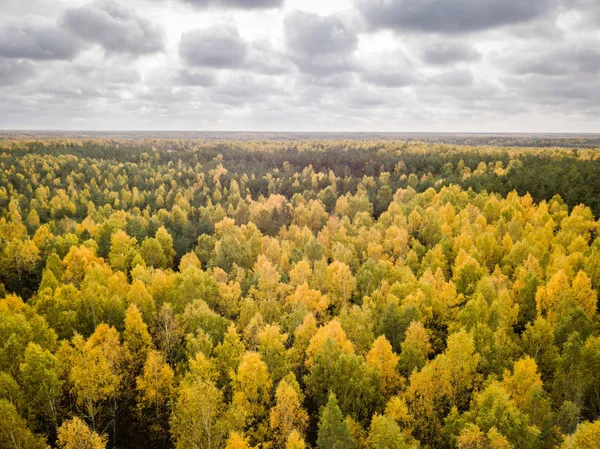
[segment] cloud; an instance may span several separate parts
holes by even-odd
[[[202,8],[210,7],[221,8],[253,9],[266,9],[279,8],[283,6],[285,0],[181,0],[194,6]]]
[[[433,83],[441,86],[453,88],[460,87],[467,87],[472,85],[474,81],[474,75],[470,70],[466,69],[454,69],[434,76],[431,80]]]
[[[186,32],[181,37],[179,47],[179,55],[186,63],[192,66],[219,68],[233,68],[240,67],[244,62],[248,54],[249,46],[240,36],[238,31],[235,27],[228,25],[214,26],[203,29],[198,29]]]
[[[446,65],[463,62],[475,61],[481,59],[481,53],[476,49],[466,44],[458,42],[437,42],[424,48],[422,52],[422,58],[424,62],[433,65]]]
[[[537,49],[524,54],[516,58],[510,58],[507,62],[514,73],[524,75],[532,74],[536,75],[555,76],[562,76],[570,74],[573,76],[580,74],[598,74],[600,71],[600,41],[594,40],[580,41],[574,42],[570,42],[556,47],[549,51],[543,52]]]
[[[282,87],[271,79],[265,77],[251,76],[240,74],[234,74],[228,77],[211,91],[211,100],[217,103],[222,103],[234,105],[241,105],[249,103],[266,101],[268,97],[283,95],[284,91]]]
[[[61,17],[61,23],[73,33],[86,41],[100,45],[109,53],[125,53],[135,55],[151,54],[162,51],[164,47],[164,33],[161,27],[138,15],[132,10],[126,8],[110,0],[96,2],[86,6],[68,8]]]
[[[17,60],[0,58],[0,85],[3,86],[15,84],[19,84],[30,77],[34,74],[34,66],[30,61],[26,60],[19,61]]]
[[[200,70],[180,69],[177,73],[176,79],[180,84],[190,86],[194,86],[211,87],[217,84],[217,78],[215,73]]]
[[[52,23],[46,22],[37,22],[33,20],[29,20],[21,26],[5,26],[0,29],[0,56],[11,58],[22,58],[36,60],[64,60],[73,59],[80,51],[82,46],[80,41],[65,30]]]
[[[326,74],[336,71],[341,71],[349,69],[351,56],[357,47],[358,41],[357,35],[346,27],[339,17],[333,16],[322,16],[310,13],[297,11],[290,14],[285,18],[284,25],[285,43],[296,65],[303,71],[314,74]]]
[[[527,22],[548,13],[556,4],[556,0],[357,0],[357,7],[369,25],[376,29],[389,29],[397,31],[406,31],[448,34],[461,34],[489,29],[505,25]]]

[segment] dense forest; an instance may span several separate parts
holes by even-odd
[[[525,147],[487,147],[388,139],[370,140],[64,139],[0,139],[0,449],[174,448],[179,449],[376,449],[433,448],[486,449],[597,449],[600,439],[600,325],[598,314],[600,267],[600,152],[591,148]]]

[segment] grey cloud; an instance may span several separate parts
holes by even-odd
[[[480,52],[476,49],[466,44],[457,42],[438,42],[424,48],[422,52],[422,58],[424,62],[434,65],[446,65],[455,63],[479,60],[482,56]]]
[[[560,105],[561,111],[567,111],[576,106],[578,108],[598,108],[598,101],[600,101],[600,79],[596,76],[587,74],[579,77],[551,77],[535,75],[525,77],[511,78],[504,79],[505,84],[511,89],[516,92],[518,97],[523,101],[527,101],[535,104]]]
[[[21,83],[26,79],[33,75],[34,71],[34,65],[29,61],[25,60],[19,61],[12,59],[8,59],[0,58],[0,85],[4,86]]]
[[[531,74],[535,75],[558,76],[563,76],[569,74],[597,74],[600,70],[600,42],[596,40],[579,40],[575,42],[566,43],[556,47],[549,51],[543,52],[538,50],[528,52],[516,58],[510,62],[513,72],[518,74],[525,75]]]
[[[201,8],[212,7],[247,9],[264,9],[279,8],[283,6],[285,0],[183,0],[184,2]]]
[[[286,17],[284,24],[285,41],[294,61],[301,70],[313,74],[326,74],[336,71],[341,71],[349,69],[352,53],[357,49],[358,39],[355,33],[347,28],[337,16],[321,16],[314,14],[296,11]]]
[[[360,74],[360,77],[363,81],[372,85],[387,88],[402,88],[410,85],[415,82],[414,65],[410,56],[402,48],[398,48],[391,51],[385,51],[377,53],[371,53],[362,56],[360,60],[356,61],[354,65],[356,72]]]
[[[203,71],[184,69],[182,69],[177,72],[177,81],[183,85],[192,86],[196,86],[209,87],[213,86],[217,84],[217,78],[215,74]]]
[[[505,25],[521,23],[542,16],[552,10],[557,0],[421,0],[357,0],[358,9],[371,27],[396,30],[434,33],[459,34],[489,29]]]
[[[231,26],[225,25],[220,26],[213,26],[209,28],[189,31],[182,35],[179,46],[179,55],[188,65],[218,68],[231,68],[240,67],[244,62],[248,53],[248,44],[241,38],[237,29]]]
[[[126,53],[136,55],[155,53],[164,49],[164,33],[162,28],[146,19],[139,16],[132,10],[125,8],[110,0],[96,2],[86,6],[68,8],[64,13],[61,19],[62,24],[72,32],[86,41],[100,45],[109,53]]]
[[[0,56],[12,58],[23,58],[37,60],[64,60],[73,58],[81,51],[81,42],[69,33],[55,24],[30,22],[26,23],[21,26],[6,26],[0,29]]]
[[[267,43],[253,43],[250,47],[245,63],[244,68],[268,75],[279,75],[289,73],[293,70],[293,65],[286,54],[275,50]]]
[[[455,69],[440,74],[433,77],[431,81],[438,85],[452,87],[464,87],[471,86],[474,81],[474,75],[470,70],[466,69]]]
[[[214,102],[236,105],[255,102],[262,101],[269,97],[281,95],[285,92],[277,83],[256,76],[236,75],[227,79],[211,91],[211,98]]]
[[[406,87],[414,82],[414,77],[411,73],[403,71],[385,70],[373,70],[362,74],[361,78],[368,83],[383,87],[394,88]]]

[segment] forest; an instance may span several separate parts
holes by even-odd
[[[593,449],[600,445],[600,320],[597,312],[600,283],[600,151],[585,142],[579,147],[520,137],[521,144],[492,146],[497,137],[486,137],[485,144],[387,139],[209,139],[11,136],[0,140],[0,449],[101,449],[105,448],[222,449]]]

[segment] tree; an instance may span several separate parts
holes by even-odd
[[[290,433],[285,446],[285,449],[306,449],[307,446],[305,441],[297,430],[292,430],[292,432]]]
[[[243,357],[235,375],[232,380],[233,388],[233,404],[239,407],[244,411],[248,419],[248,426],[255,430],[254,435],[257,440],[262,440],[266,434],[268,423],[264,420],[267,416],[270,399],[270,394],[272,383],[267,366],[261,359],[260,355],[255,352],[247,352]]]
[[[245,347],[236,330],[234,325],[230,325],[222,342],[214,349],[215,361],[216,366],[219,373],[219,384],[227,393],[231,393],[230,389],[226,388],[229,386],[231,378],[240,364],[242,357],[245,352]]]
[[[9,241],[4,250],[2,255],[3,269],[4,273],[11,272],[16,272],[17,274],[19,285],[22,287],[23,276],[33,271],[40,259],[40,251],[33,241],[29,239],[23,240],[14,239]]]
[[[99,435],[87,426],[84,421],[76,417],[72,419],[64,422],[58,431],[58,441],[61,449],[104,449],[106,446],[106,438]]]
[[[597,448],[600,437],[600,419],[592,423],[586,422],[579,424],[576,431],[572,436],[568,436],[561,447],[563,449],[593,449]]]
[[[391,345],[384,336],[380,336],[375,341],[372,348],[367,355],[366,359],[367,365],[375,369],[379,373],[381,389],[382,394],[388,399],[398,390],[401,385],[403,380],[397,370],[398,361],[399,357],[393,353]]]
[[[249,443],[249,438],[244,436],[244,434],[233,431],[231,432],[226,444],[225,449],[252,449]]]
[[[155,237],[162,249],[163,254],[165,259],[165,263],[166,267],[172,267],[175,255],[175,251],[173,245],[173,238],[169,233],[163,225],[157,231]]]
[[[512,449],[513,447],[503,435],[501,435],[494,426],[486,433],[482,432],[480,428],[473,424],[468,424],[461,432],[457,440],[458,449]]]
[[[24,392],[29,409],[29,413],[32,418],[38,418],[41,422],[46,421],[52,430],[56,430],[58,423],[58,403],[60,398],[62,386],[62,382],[59,375],[56,357],[47,350],[42,349],[38,344],[33,343],[29,343],[25,352],[24,361],[20,366],[21,377]]]
[[[166,363],[162,354],[154,350],[149,351],[142,373],[137,378],[136,384],[138,393],[137,400],[138,413],[149,429],[152,437],[159,441],[164,441],[168,439],[168,420],[171,409],[171,403],[174,398],[175,392],[175,376],[173,371],[170,366]]]
[[[221,392],[211,381],[197,379],[183,382],[179,389],[170,422],[176,449],[220,449],[224,448],[228,437],[231,431],[239,431],[243,425],[244,419],[242,411],[236,407],[226,407]]]
[[[119,393],[119,389],[123,375],[122,371],[123,355],[117,331],[105,324],[100,324],[93,335],[85,342],[81,336],[74,337],[73,342],[75,351],[69,377],[78,406],[82,407],[82,411],[90,421],[93,430],[102,428],[101,424],[106,424],[107,420],[116,413],[114,406]],[[101,413],[108,416],[101,417]]]
[[[427,331],[420,322],[414,321],[408,327],[404,341],[401,344],[401,352],[399,358],[399,371],[408,378],[414,371],[420,370],[425,364],[432,350],[429,337]]]
[[[591,280],[583,270],[580,270],[573,280],[572,285],[573,294],[576,304],[583,309],[587,316],[592,319],[596,316],[597,308],[598,295],[596,291],[592,289]]]
[[[335,395],[330,393],[329,399],[326,406],[322,409],[318,425],[318,433],[316,445],[317,449],[356,449],[356,444],[351,435],[347,424],[344,420]]]
[[[126,359],[130,363],[128,371],[132,374],[134,378],[139,374],[147,358],[148,353],[152,346],[152,340],[138,308],[133,304],[126,310],[125,321],[125,329],[123,333],[123,347]]]
[[[314,363],[314,359],[325,343],[329,339],[338,345],[344,353],[351,354],[354,352],[354,348],[352,344],[348,339],[345,332],[342,328],[338,319],[333,319],[324,326],[318,329],[314,336],[310,339],[310,343],[306,351],[306,365],[310,368]]]
[[[42,437],[34,435],[28,428],[26,422],[18,413],[14,405],[0,397],[0,447],[8,449],[49,449]]]
[[[349,267],[344,262],[336,261],[327,267],[327,292],[333,306],[339,311],[346,301],[350,299],[356,286],[356,281]]]
[[[112,235],[111,240],[110,251],[108,256],[112,269],[123,271],[124,273],[128,273],[132,267],[132,263],[137,253],[137,240],[133,237],[129,237],[126,232],[122,230],[118,230]]]
[[[275,325],[268,325],[258,333],[258,338],[259,342],[258,349],[262,359],[266,364],[273,382],[278,382],[283,376],[289,372],[289,365],[287,352],[285,346],[287,339],[287,334],[281,334],[279,326]]]
[[[540,430],[536,427],[530,424],[528,417],[517,409],[516,404],[511,400],[507,391],[497,382],[493,382],[475,397],[475,423],[482,431],[487,432],[495,427],[514,447],[527,448],[531,448],[536,447]]]
[[[370,449],[412,449],[417,447],[402,431],[397,422],[388,416],[377,414],[373,416],[367,440],[367,444]]]
[[[140,250],[140,254],[146,264],[152,267],[157,268],[166,268],[168,265],[168,260],[164,252],[164,250],[160,242],[155,238],[146,238],[142,243]]]
[[[283,379],[278,386],[275,395],[276,406],[270,410],[270,426],[276,447],[284,449],[289,437],[294,430],[303,435],[308,423],[308,415],[302,407],[301,400],[296,390]]]

